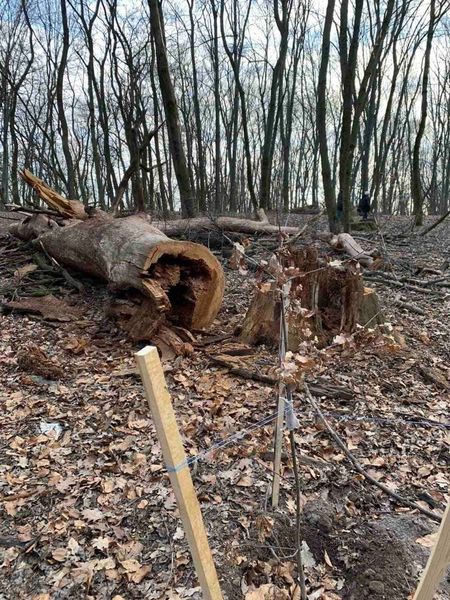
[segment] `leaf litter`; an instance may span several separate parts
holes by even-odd
[[[108,299],[104,288],[84,279],[85,291],[80,295],[63,282],[52,284],[52,294],[71,305],[82,319],[54,323],[38,315],[2,313],[1,368],[0,554],[4,598],[53,598],[200,598],[200,592],[154,430],[133,359],[137,347],[124,339],[103,311]],[[317,398],[327,417],[365,468],[388,487],[439,512],[448,500],[450,444],[448,417],[450,353],[449,295],[433,297],[406,288],[401,294],[427,312],[423,318],[395,306],[398,289],[375,283],[387,317],[401,336],[389,343],[368,332],[362,340],[338,339],[324,360],[317,358],[307,380],[322,387],[325,393]],[[296,434],[301,464],[304,548],[309,558],[306,573],[310,599],[406,598],[413,590],[434,539],[435,525],[408,508],[401,507],[355,474],[300,395],[295,393],[294,402],[300,426]],[[295,508],[292,464],[284,454],[281,505],[277,511],[270,510],[272,423],[241,436],[237,443],[215,450],[193,465],[192,472],[223,590],[227,598],[297,598],[294,535]],[[246,352],[230,335],[239,327],[253,291],[253,273],[227,269],[227,291],[221,311],[212,331],[197,337],[194,353],[165,363],[166,376],[188,456],[194,456],[273,413],[276,405],[275,385],[238,376],[210,360],[207,355],[224,354],[238,360],[254,373],[275,375],[276,354],[263,346]],[[388,223],[394,232],[385,241],[397,272],[412,276],[424,254],[429,268],[442,268],[444,240],[450,231],[443,226],[424,239],[413,238],[399,245],[398,223]],[[2,261],[2,287],[6,302],[14,298],[14,286],[20,285],[22,295],[29,280],[39,277],[22,248],[8,240],[8,261]],[[20,356],[32,356],[37,347],[56,371],[28,368]],[[439,598],[449,598],[449,586],[444,584]]]

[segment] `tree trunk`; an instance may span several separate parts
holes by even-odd
[[[151,30],[155,46],[158,74],[165,113],[171,155],[179,189],[181,205],[184,216],[189,217],[195,216],[195,206],[184,149],[182,142],[177,103],[170,75],[165,43],[163,29],[161,8],[158,0],[149,0]]]
[[[323,34],[321,59],[317,89],[317,105],[316,112],[317,128],[322,170],[322,175],[324,198],[327,211],[329,226],[331,232],[337,232],[336,207],[336,196],[331,171],[328,148],[327,134],[326,109],[327,72],[328,68],[330,49],[330,36],[333,19],[335,0],[328,0]]]
[[[69,47],[69,30],[66,0],[61,0],[60,4],[63,29],[63,41],[61,58],[58,66],[56,88],[56,97],[59,123],[61,128],[61,141],[63,152],[65,158],[67,170],[67,191],[69,198],[76,198],[77,194],[75,173],[75,169],[72,156],[69,139],[69,129],[65,113],[64,104],[64,75],[66,71]]]
[[[420,227],[423,223],[423,192],[420,174],[420,150],[422,138],[425,131],[428,105],[428,85],[430,65],[430,58],[436,18],[435,13],[435,0],[431,0],[430,7],[430,16],[425,53],[424,62],[422,84],[422,92],[421,115],[419,126],[414,144],[411,175],[411,193],[413,201],[413,208],[415,225]]]

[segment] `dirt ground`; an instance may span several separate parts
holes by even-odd
[[[7,237],[5,219],[0,240],[0,294],[2,301],[51,293],[69,304],[59,321],[3,310],[0,314],[1,338],[0,345],[0,599],[167,599],[201,598],[188,549],[132,355],[141,347],[127,341],[106,314],[108,294],[103,284],[70,272],[83,288],[82,292],[55,268],[29,270],[35,251]],[[449,410],[450,386],[450,219],[425,237],[409,236],[409,219],[397,217],[384,221],[379,231],[355,233],[364,248],[378,247],[397,278],[417,279],[407,287],[366,279],[378,292],[386,319],[397,332],[394,338],[372,332],[353,344],[335,348],[330,358],[308,377],[311,384],[330,384],[348,392],[315,397],[331,423],[366,470],[396,492],[441,515],[449,496],[450,428]],[[299,598],[296,588],[294,477],[286,440],[280,508],[270,509],[272,423],[255,428],[255,424],[275,411],[275,386],[235,376],[213,363],[207,355],[222,351],[226,340],[212,344],[195,346],[192,354],[164,362],[166,375],[187,453],[195,456],[239,431],[243,433],[236,442],[209,453],[192,470],[223,591],[227,599]],[[302,535],[309,600],[408,599],[413,592],[432,545],[437,525],[421,513],[399,505],[356,473],[298,392],[293,398],[300,426],[295,435],[300,451],[303,508]],[[241,323],[254,289],[254,272],[231,271],[223,259],[227,282],[224,304],[210,332],[196,335],[198,341],[234,332]],[[273,374],[277,352],[260,346],[246,359],[254,372]],[[257,259],[270,256],[270,239],[253,240],[248,252]],[[439,599],[450,599],[450,580],[442,583]],[[420,315],[396,304],[399,300],[423,311]],[[301,224],[306,217],[294,216],[287,224]]]

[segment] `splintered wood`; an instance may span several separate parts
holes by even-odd
[[[328,344],[339,333],[353,333],[359,324],[373,326],[384,321],[375,291],[364,286],[360,271],[354,263],[345,264],[338,261],[327,262],[319,258],[317,249],[312,246],[296,250],[286,251],[282,258],[283,266],[295,268],[299,274],[292,278],[290,294],[290,303],[287,309],[287,315],[289,350],[296,350],[301,341],[317,338],[320,344]],[[268,282],[259,284],[243,323],[241,334],[241,341],[252,344],[263,342],[273,345],[279,343],[280,295],[275,284]]]

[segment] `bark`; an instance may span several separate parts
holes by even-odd
[[[168,235],[179,235],[184,234],[185,236],[203,230],[219,230],[249,234],[264,233],[277,234],[279,233],[296,235],[300,230],[296,227],[274,225],[267,222],[255,221],[247,219],[228,217],[218,217],[214,219],[207,217],[199,217],[192,219],[181,219],[164,222],[156,222],[153,224]]]
[[[84,204],[76,200],[68,200],[55,191],[44,182],[35,176],[29,171],[26,168],[21,174],[22,179],[25,181],[50,208],[58,212],[63,218],[73,218],[83,220],[88,218],[88,214],[85,209]]]
[[[322,178],[325,204],[327,211],[329,226],[331,232],[337,231],[336,208],[336,196],[331,171],[328,148],[327,134],[326,111],[327,73],[328,68],[330,49],[330,36],[333,19],[335,0],[328,0],[323,34],[321,59],[317,89],[317,104],[316,113],[318,137],[322,170]]]
[[[343,113],[339,162],[339,178],[343,201],[343,225],[346,232],[350,231],[351,201],[353,159],[359,133],[361,116],[367,102],[370,83],[373,79],[376,69],[380,62],[381,55],[390,24],[395,5],[395,0],[388,0],[382,22],[372,48],[367,65],[362,76],[359,91],[355,93],[355,84],[360,23],[362,3],[356,2],[355,9],[354,29],[350,46],[346,57],[346,31],[343,26],[342,17],[346,23],[346,12],[345,7],[349,2],[341,3],[341,29],[340,44],[341,66],[344,80],[343,93]]]
[[[273,146],[277,131],[277,124],[276,115],[283,98],[282,91],[282,85],[288,46],[289,26],[289,22],[292,4],[289,0],[274,0],[274,13],[275,21],[280,35],[279,54],[273,72],[269,98],[269,104],[268,108],[264,134],[264,141],[261,153],[261,168],[259,198],[259,206],[266,209],[270,208],[270,196],[272,172],[273,152]],[[281,15],[280,8],[279,4],[281,4]]]
[[[190,26],[190,54],[192,66],[192,81],[193,87],[192,92],[192,99],[194,110],[196,135],[198,174],[198,205],[200,212],[204,213],[207,209],[206,188],[206,179],[205,181],[206,166],[203,131],[202,130],[202,120],[199,96],[199,89],[195,49],[196,41],[195,37],[194,0],[188,2]]]
[[[114,216],[116,216],[123,201],[123,197],[128,185],[129,181],[134,174],[139,171],[142,167],[140,160],[142,155],[157,132],[157,128],[147,132],[141,146],[132,158],[129,166],[126,170],[118,187],[118,190],[111,209]],[[140,207],[142,211],[145,207],[143,205]],[[158,129],[163,125],[161,123],[158,127]]]
[[[228,217],[218,217],[214,219],[207,217],[200,217],[189,219],[181,219],[169,221],[162,221],[154,222],[153,226],[168,235],[187,235],[204,230],[221,230],[233,232],[255,234],[253,233],[288,234],[296,235],[300,230],[296,227],[274,225],[269,223],[264,213],[259,213],[259,222],[247,219]],[[45,183],[26,170],[21,173],[22,178],[29,184],[42,200],[62,217],[68,219],[86,220],[93,216],[93,211],[87,210],[81,202],[68,200],[56,192]],[[106,213],[96,210],[95,214],[106,217]]]
[[[240,63],[243,45],[243,36],[240,40],[234,39],[234,47],[239,46],[239,52],[238,57],[230,48],[227,42],[227,36],[225,32],[224,23],[225,1],[221,0],[220,9],[220,26],[223,45],[225,52],[227,55],[234,75],[236,88],[241,105],[243,136],[243,143],[246,160],[247,185],[252,206],[255,211],[258,207],[254,183],[249,130],[249,123],[246,96],[245,91],[240,78]],[[248,20],[251,4],[249,1],[242,29],[242,37]],[[233,30],[233,36],[237,35],[236,30]]]
[[[69,141],[69,129],[65,113],[64,102],[64,78],[67,67],[68,54],[69,48],[69,30],[66,0],[61,0],[60,4],[63,30],[63,41],[61,58],[58,66],[56,88],[56,97],[59,123],[61,128],[61,142],[67,169],[67,193],[70,198],[77,198],[75,169]]]
[[[430,66],[430,58],[436,18],[435,10],[436,6],[435,0],[431,0],[430,7],[430,16],[425,53],[422,82],[422,86],[421,117],[414,145],[412,162],[411,167],[411,193],[413,201],[413,206],[415,225],[420,227],[423,223],[423,204],[424,198],[420,173],[420,151],[421,143],[425,130],[428,108],[428,85]]]

